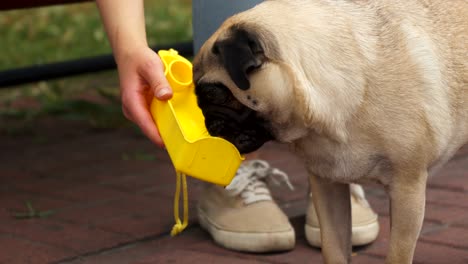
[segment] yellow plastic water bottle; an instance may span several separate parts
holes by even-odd
[[[243,158],[233,144],[221,138],[210,136],[204,124],[204,117],[201,110],[198,106],[194,90],[192,70],[192,64],[174,50],[160,50],[158,53],[164,64],[166,77],[174,93],[172,99],[167,101],[153,100],[151,106],[151,112],[157,123],[157,126],[176,171],[183,173],[201,180],[224,186],[228,185],[234,176]]]
[[[177,180],[174,207],[175,224],[170,235],[177,235],[185,229],[188,223],[188,201],[186,175],[208,182],[223,186],[228,185],[232,180],[243,158],[233,144],[221,138],[210,136],[204,124],[204,117],[201,110],[198,106],[194,90],[192,70],[192,64],[185,58],[179,55],[176,50],[160,50],[158,54],[165,65],[165,75],[173,91],[173,97],[167,101],[153,100],[150,109],[171,160],[176,171]],[[179,217],[179,199],[181,187],[183,191],[184,209],[184,220],[182,223]]]

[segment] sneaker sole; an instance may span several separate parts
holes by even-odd
[[[359,246],[366,245],[376,240],[379,232],[379,225],[378,220],[369,224],[362,226],[352,227],[352,237],[351,242],[353,246]],[[306,238],[310,245],[317,247],[321,247],[321,241],[320,228],[310,226],[306,224],[305,227],[305,232]]]
[[[200,209],[198,209],[198,219],[201,226],[204,229],[210,234],[216,243],[226,248],[233,250],[247,252],[261,253],[277,251],[285,251],[293,249],[295,245],[295,234],[294,229],[279,232],[265,233],[256,233],[236,232],[221,230],[212,224],[204,212]]]

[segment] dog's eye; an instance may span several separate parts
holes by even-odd
[[[213,54],[218,55],[220,54],[218,45],[215,44],[212,48],[212,50]]]

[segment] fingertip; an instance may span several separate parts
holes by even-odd
[[[159,147],[165,149],[165,145],[161,137],[159,136],[151,141],[153,141],[153,143],[154,143]]]
[[[143,131],[150,140],[159,147],[164,148],[165,148],[165,146],[160,134],[158,130],[156,129],[150,128],[146,128],[146,129],[142,127],[142,129]]]
[[[156,98],[160,100],[167,100],[171,98],[172,96],[172,90],[169,88],[167,87],[166,87],[159,89],[155,94]]]

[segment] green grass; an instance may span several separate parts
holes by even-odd
[[[0,13],[0,34],[1,38],[0,45],[0,70],[30,65],[91,56],[111,52],[96,6],[93,2],[23,10],[17,10]],[[177,42],[191,39],[191,0],[145,0],[145,16],[149,43],[156,44]]]
[[[93,1],[88,3],[74,4],[4,12],[0,12],[0,71],[8,69],[111,53],[110,47],[100,20],[98,11]],[[31,127],[34,120],[44,116],[55,116],[70,120],[85,120],[94,128],[111,128],[125,123],[120,109],[120,103],[118,99],[118,77],[115,71],[91,74],[23,85],[0,90],[0,131],[9,134],[21,134],[26,128]],[[145,15],[148,40],[151,45],[166,44],[190,40],[192,36],[191,23],[191,0],[145,0]],[[80,94],[86,94],[101,98],[107,103],[103,104],[80,99]],[[15,103],[24,99],[34,102],[40,107],[15,107]],[[8,122],[1,122],[6,120],[19,120],[22,124],[19,129]]]

